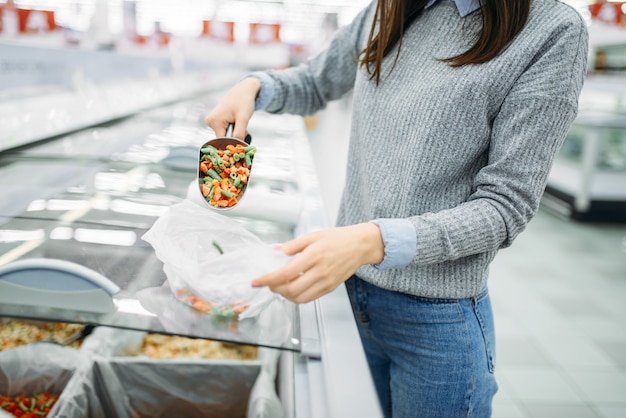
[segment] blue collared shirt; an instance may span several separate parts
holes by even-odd
[[[414,227],[410,220],[406,219],[386,219],[376,219],[371,222],[377,225],[380,229],[384,245],[384,258],[382,262],[374,266],[379,269],[402,268],[407,266],[413,260],[417,246],[417,238]],[[274,97],[275,91],[274,81],[270,76],[263,72],[256,72],[249,75],[260,79],[261,83],[261,89],[255,103],[255,110],[265,109],[270,103]],[[480,4],[479,0],[450,0],[455,3],[461,17],[464,17],[480,8]],[[440,0],[430,0],[424,8],[428,8],[432,6]]]
[[[464,17],[480,8],[480,4],[479,0],[452,0],[456,5],[458,10],[461,17]],[[425,8],[428,8],[435,4],[438,0],[431,0],[426,4]]]

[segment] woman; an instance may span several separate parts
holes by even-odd
[[[500,248],[508,247],[536,213],[552,162],[576,114],[578,98],[586,72],[587,36],[585,23],[574,9],[555,0],[380,0],[367,6],[351,24],[340,29],[327,49],[300,67],[252,74],[233,87],[207,117],[207,124],[220,136],[230,122],[235,124],[234,135],[242,138],[255,108],[277,113],[313,114],[331,101],[353,91],[353,112],[346,182],[336,228],[304,235],[280,246],[286,254],[297,255],[288,265],[254,281],[253,286],[266,286],[299,304],[311,301],[346,283],[372,375],[386,417],[488,417],[497,387],[494,376],[494,327],[487,287],[488,266]]]

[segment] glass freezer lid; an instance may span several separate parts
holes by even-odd
[[[131,162],[60,156],[49,156],[48,160],[17,153],[0,155],[0,178],[4,178],[0,208],[0,316],[102,325],[160,333],[272,347],[296,351],[300,350],[297,309],[292,303],[277,299],[264,308],[258,316],[240,320],[231,312],[214,310],[208,313],[194,308],[176,298],[168,286],[162,263],[150,245],[141,238],[168,207],[185,199],[189,183],[195,180],[195,172],[174,169],[158,163],[139,164]],[[277,242],[291,233],[285,226],[259,220],[241,218],[239,222],[268,242]]]

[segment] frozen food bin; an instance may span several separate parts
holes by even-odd
[[[280,353],[275,381],[278,398],[287,417],[312,417],[381,416],[379,407],[344,287],[312,303],[298,306],[286,301],[269,304],[257,318],[222,321],[211,315],[202,314],[177,300],[163,285],[167,280],[161,263],[152,247],[140,238],[168,207],[187,198],[197,170],[186,170],[184,165],[166,163],[175,147],[189,146],[192,140],[203,144],[206,131],[198,121],[186,121],[178,117],[169,126],[160,108],[156,118],[148,112],[107,127],[84,131],[28,147],[0,153],[0,176],[3,182],[0,204],[0,282],[13,293],[0,293],[0,317],[38,319],[100,325],[112,328],[246,344],[276,350]],[[260,130],[252,135],[259,150],[264,149],[272,158],[255,157],[259,192],[271,197],[273,193],[300,201],[296,216],[280,219],[271,213],[253,212],[235,213],[231,216],[268,243],[284,241],[299,233],[327,227],[302,118],[259,113],[251,124],[280,126],[280,131]],[[280,165],[286,171],[278,178],[268,165],[289,161],[289,151],[298,156],[296,166]],[[90,142],[103,136],[110,142],[91,147]],[[104,360],[93,357],[91,365]]]
[[[263,355],[263,348],[204,340],[108,328],[99,328],[97,337],[104,342],[95,353],[91,373],[93,385],[107,416],[129,417],[133,416],[158,417],[180,416],[191,417],[245,417],[252,388],[257,381],[262,365],[267,362]]]
[[[32,343],[0,352],[0,402],[2,406],[0,410],[8,416],[16,416],[21,413],[27,413],[33,416],[57,416],[55,412],[61,403],[68,402],[73,402],[73,392],[70,388],[74,380],[83,378],[81,372],[89,365],[89,354],[83,350],[49,343]],[[97,408],[95,401],[92,405],[92,411]]]

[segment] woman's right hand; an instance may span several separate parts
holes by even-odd
[[[225,136],[229,124],[234,124],[233,137],[243,140],[246,135],[246,131],[248,123],[254,111],[255,100],[261,88],[261,83],[259,79],[255,77],[247,77],[231,88],[221,100],[207,116],[205,120],[206,124],[214,131],[217,137]]]

